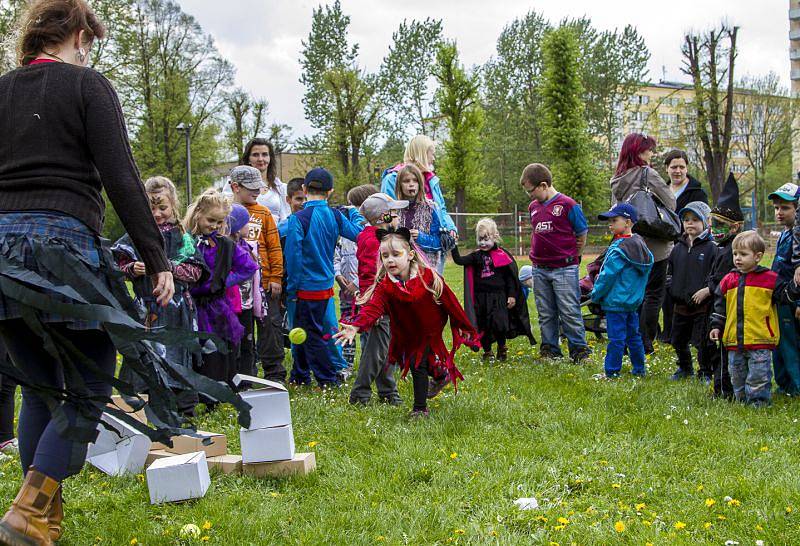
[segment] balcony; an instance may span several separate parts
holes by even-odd
[[[796,81],[800,80],[800,69],[792,69],[790,75],[791,80]]]
[[[794,30],[790,30],[789,35],[790,40],[800,40],[800,29],[792,29]]]
[[[789,10],[789,19],[792,20],[799,20],[800,18],[800,8],[793,8]]]
[[[800,60],[800,48],[791,48],[789,53],[790,59],[791,60]]]

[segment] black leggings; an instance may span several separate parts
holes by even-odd
[[[62,437],[57,431],[49,410],[44,401],[29,389],[23,386],[18,432],[19,450],[23,473],[31,466],[59,482],[80,471],[84,463],[88,444]],[[62,372],[44,348],[44,342],[20,319],[0,321],[0,338],[5,343],[11,360],[21,366],[33,383],[63,388]],[[60,324],[53,327],[68,338],[74,347],[96,364],[104,373],[113,374],[116,366],[116,351],[108,335],[101,330],[70,330]],[[78,363],[78,369],[87,388],[96,395],[111,396],[111,386]],[[68,399],[64,404],[64,409],[71,424],[75,424],[77,409]],[[101,412],[98,408],[95,418],[99,418]]]
[[[427,409],[427,400],[429,380],[428,369],[427,355],[422,358],[417,368],[412,362],[411,370],[414,398],[413,411],[422,411]]]

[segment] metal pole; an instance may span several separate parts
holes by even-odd
[[[185,130],[186,148],[186,175],[187,197],[187,207],[192,201],[191,160],[191,132],[192,125],[188,124]]]

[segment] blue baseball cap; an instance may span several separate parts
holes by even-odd
[[[327,191],[333,189],[333,177],[331,173],[325,169],[320,167],[318,167],[309,171],[306,175],[304,180],[304,184],[307,190],[312,182],[316,182],[314,189],[319,189],[323,191]]]
[[[601,220],[608,220],[617,217],[623,217],[629,219],[634,223],[638,220],[638,216],[634,207],[627,203],[621,203],[616,205],[610,210],[605,213],[599,214],[598,217]]]

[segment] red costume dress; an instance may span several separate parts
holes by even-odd
[[[370,300],[360,308],[359,313],[348,323],[362,331],[368,330],[384,313],[390,316],[391,334],[387,364],[399,364],[404,378],[413,363],[416,368],[423,357],[427,359],[429,373],[435,377],[442,377],[442,372],[446,372],[455,386],[457,379],[464,379],[454,362],[455,353],[461,345],[466,345],[477,351],[479,347],[479,336],[467,317],[460,303],[450,288],[444,285],[439,304],[434,300],[434,296],[423,284],[418,275],[405,282],[392,280],[388,274],[378,283]],[[449,318],[452,331],[453,347],[449,352],[441,336]],[[429,287],[433,285],[433,272],[427,268],[421,273]]]

